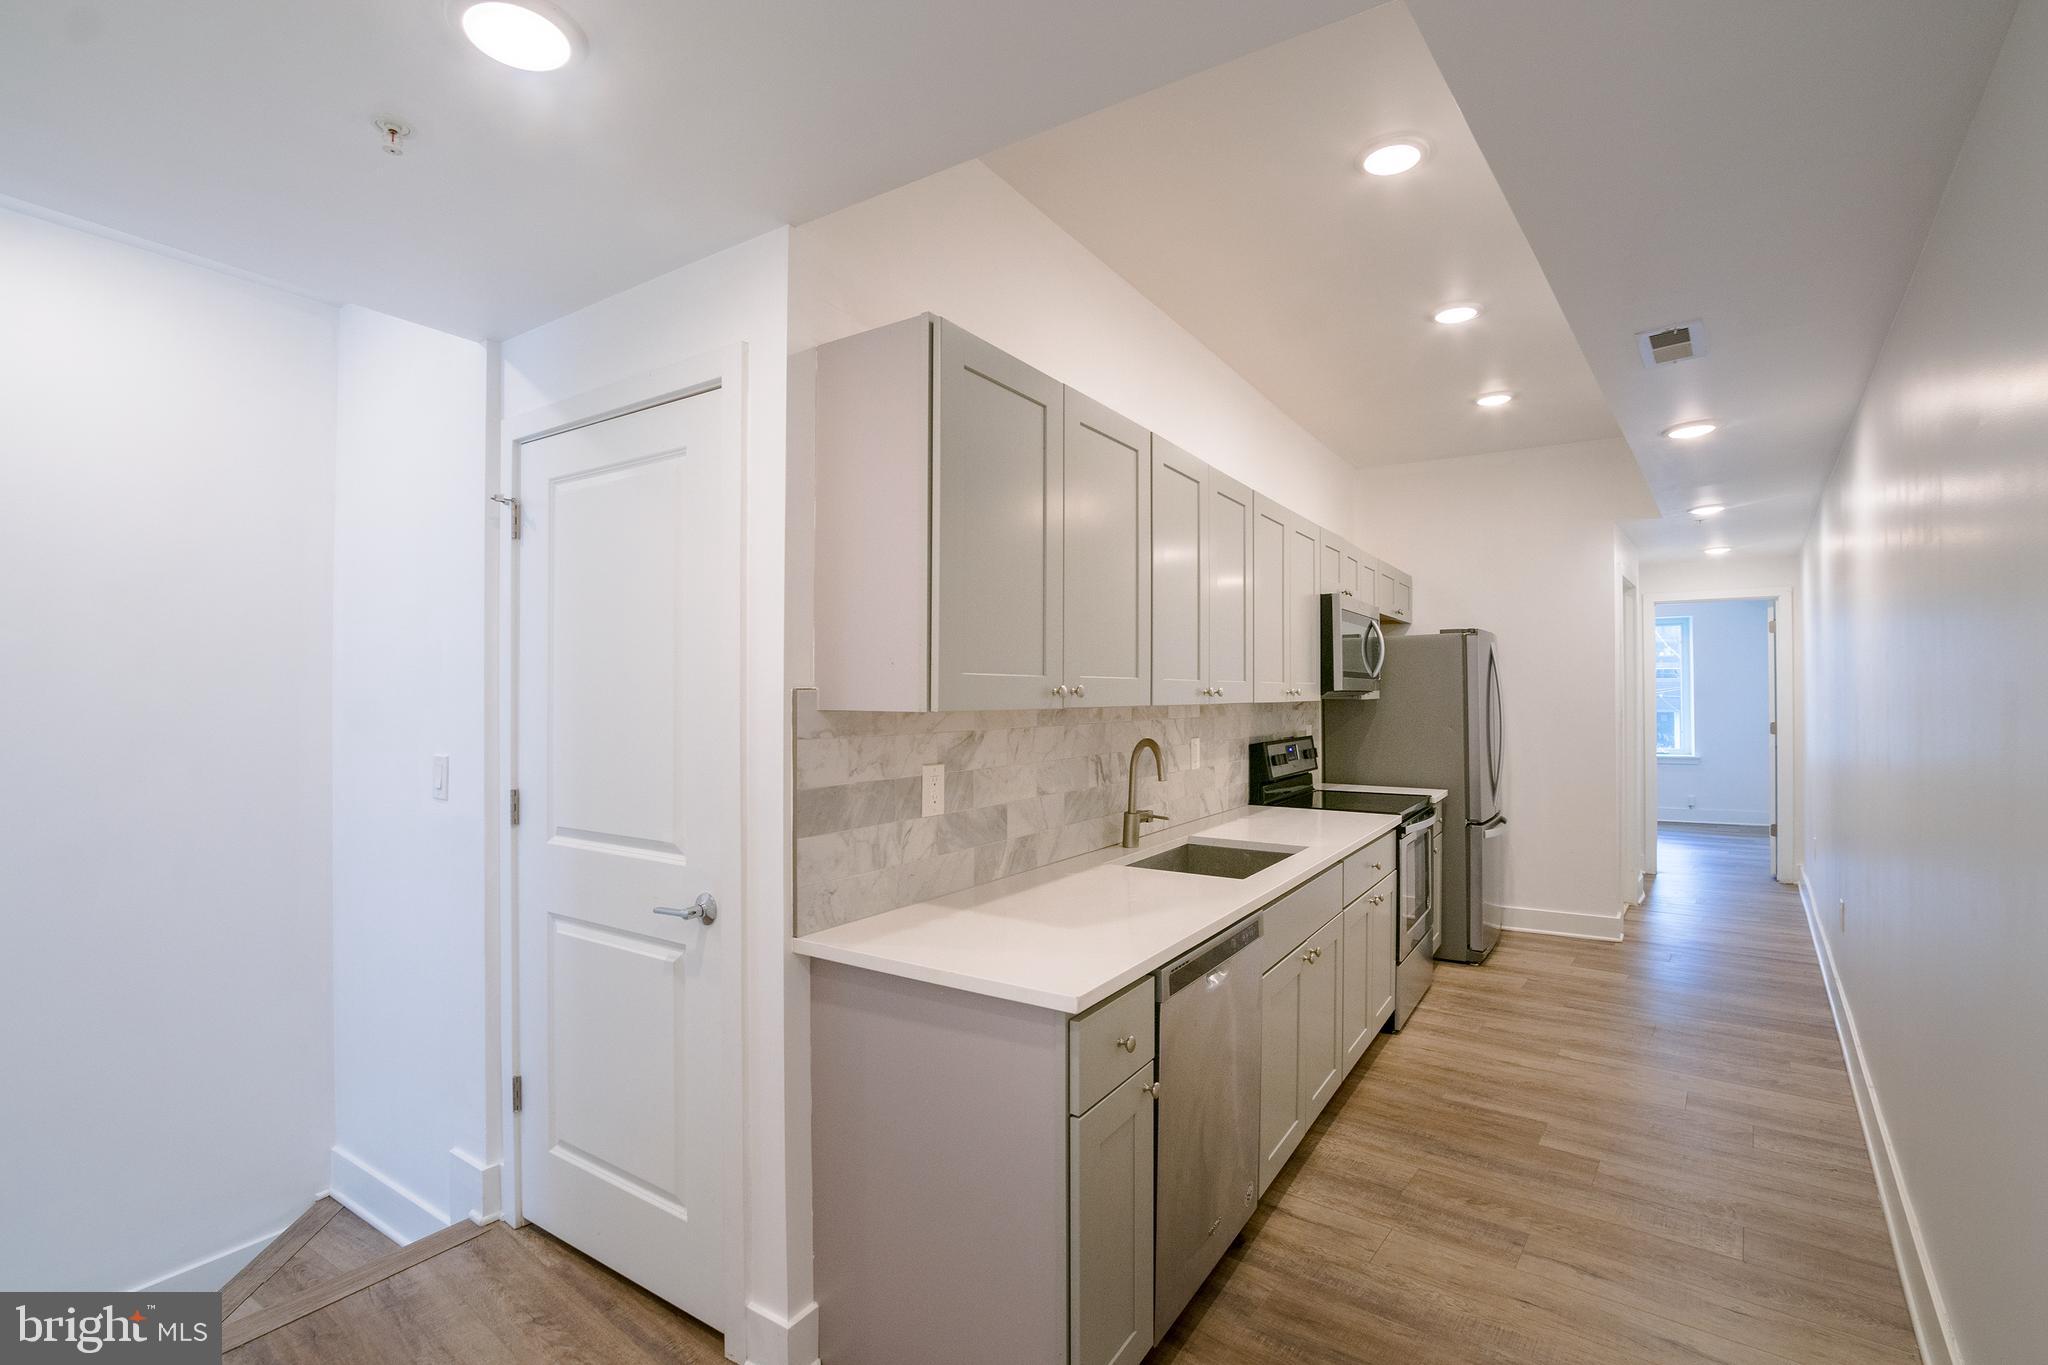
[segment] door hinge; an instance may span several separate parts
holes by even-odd
[[[510,538],[515,541],[521,539],[522,527],[521,502],[516,498],[504,495],[490,495],[490,501],[506,506],[510,513]]]
[[[1769,833],[1772,838],[1778,837],[1778,827],[1776,823],[1772,823],[1769,828]]]
[[[511,825],[516,826],[520,824],[521,814],[521,794],[519,789],[510,789],[509,798],[509,816]]]
[[[1767,633],[1771,634],[1775,634],[1776,621],[1774,617],[1767,619]]]
[[[1773,736],[1777,735],[1778,731],[1778,727],[1777,722],[1773,721],[1769,723],[1769,734]]]
[[[512,1079],[512,1109],[515,1113],[523,1111],[523,1076],[515,1075]]]

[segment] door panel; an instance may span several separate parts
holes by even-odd
[[[734,1103],[715,1052],[691,1041],[726,1035],[730,957],[719,951],[725,929],[654,914],[655,906],[685,907],[704,891],[737,905],[738,821],[705,774],[737,769],[740,704],[735,670],[702,665],[739,651],[738,483],[725,390],[717,389],[521,445],[518,459],[525,527],[519,546],[517,768],[523,808],[517,841],[522,1106],[517,1177],[524,1216],[704,1321],[722,1323],[723,1141]]]
[[[1149,1065],[1079,1117],[1070,1119],[1069,1226],[1069,1361],[1076,1365],[1136,1365],[1152,1345],[1154,1270],[1154,1099],[1144,1087],[1152,1078]]]
[[[1259,1189],[1263,1193],[1298,1146],[1305,1131],[1305,1092],[1301,1089],[1302,975],[1302,951],[1295,951],[1267,971],[1262,978],[1262,1012],[1260,1162]]]
[[[1291,685],[1287,638],[1287,559],[1290,519],[1285,511],[1261,498],[1255,500],[1253,589],[1255,596],[1254,625],[1255,700],[1262,702],[1288,700]]]
[[[1313,936],[1302,950],[1313,959],[1303,967],[1300,995],[1300,1091],[1305,1107],[1302,1118],[1304,1125],[1313,1121],[1334,1093],[1343,1073],[1343,1046],[1341,1020],[1341,915]]]
[[[935,710],[1047,708],[1062,704],[1052,688],[1063,685],[1063,390],[1058,383],[952,325],[940,324],[934,466],[933,705]]]
[[[1288,688],[1291,699],[1302,700],[1320,697],[1320,663],[1321,629],[1316,573],[1319,545],[1317,528],[1296,518],[1289,526],[1286,564]]]
[[[1068,705],[1141,706],[1151,703],[1151,438],[1147,431],[1070,388],[1064,394],[1065,418],[1062,533],[1064,550],[1064,679],[1070,690]]]
[[[1204,510],[1204,467],[1157,437],[1154,441],[1152,508],[1152,704],[1196,704],[1207,700],[1205,658],[1207,601],[1201,520]]]
[[[1211,471],[1205,483],[1204,532],[1205,553],[1204,568],[1207,581],[1207,677],[1220,694],[1208,700],[1219,702],[1245,702],[1253,700],[1254,589],[1253,546],[1256,527],[1253,496],[1246,487]]]

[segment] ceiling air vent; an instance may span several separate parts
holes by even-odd
[[[1638,347],[1646,368],[1673,363],[1706,354],[1707,343],[1702,324],[1695,320],[1676,326],[1637,334]]]

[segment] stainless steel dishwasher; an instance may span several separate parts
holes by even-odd
[[[1155,1233],[1154,1341],[1162,1337],[1214,1268],[1256,1207],[1260,1089],[1261,963],[1253,948],[1263,935],[1263,916],[1256,916],[1198,947],[1158,972],[1158,1060]]]

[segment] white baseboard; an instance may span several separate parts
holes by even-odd
[[[1892,1145],[1886,1121],[1862,1050],[1853,1015],[1809,887],[1802,877],[1799,891],[1837,1029],[1871,1159],[1879,1193],[1921,1355],[1927,1365],[1962,1365],[1962,1357],[1952,1330],[1946,1305],[1926,1252],[1918,1220]]]
[[[497,1219],[502,1214],[501,1191],[502,1163],[486,1163],[458,1147],[449,1151],[450,1162],[448,1211],[451,1219],[463,1217],[480,1224]]]
[[[750,1300],[747,1306],[746,1336],[744,1358],[746,1365],[818,1365],[820,1357],[818,1318],[818,1305],[812,1301],[792,1317],[787,1318]]]
[[[1659,811],[1657,816],[1658,824],[1696,824],[1741,826],[1765,830],[1772,823],[1768,812],[1701,809],[1689,808],[1671,812]]]
[[[1505,906],[1503,928],[1509,931],[1616,942],[1623,940],[1624,907],[1607,914],[1531,907]]]
[[[330,1152],[330,1193],[340,1203],[396,1243],[404,1246],[451,1225],[454,1220],[419,1196],[336,1145]]]
[[[255,1239],[180,1267],[166,1274],[136,1286],[131,1292],[217,1292],[291,1224],[291,1219]]]

